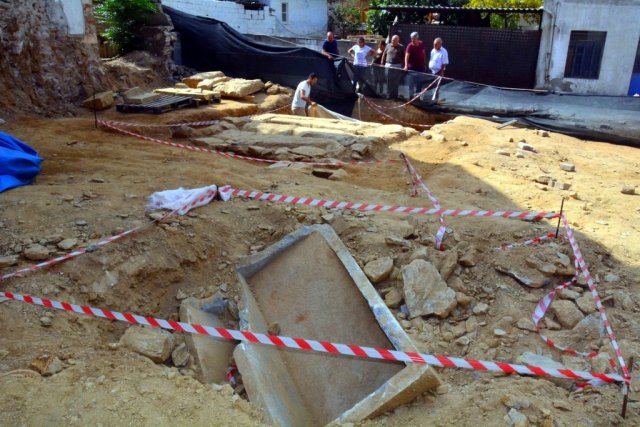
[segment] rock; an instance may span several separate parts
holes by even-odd
[[[264,88],[264,84],[260,79],[248,80],[236,78],[227,81],[217,86],[215,89],[220,91],[223,97],[234,98],[242,98],[263,90]]]
[[[501,403],[510,408],[518,409],[526,409],[531,406],[531,402],[527,399],[523,397],[519,396],[515,396],[510,394],[502,395],[500,399]]]
[[[525,142],[519,142],[518,145],[519,149],[523,150],[524,151],[537,152],[533,145],[529,144]]]
[[[575,172],[575,165],[571,163],[561,163],[560,165],[560,169],[564,171],[571,172]]]
[[[187,366],[189,362],[190,356],[185,343],[182,343],[172,351],[171,356],[173,363],[176,367],[183,367]]]
[[[420,247],[413,251],[409,259],[409,263],[417,259],[422,259],[426,261],[430,260],[429,259],[429,254],[426,248],[421,246],[422,247]],[[442,272],[441,275],[442,277]]]
[[[515,155],[517,159],[518,158],[525,158],[526,156],[525,151],[521,150],[517,150]]]
[[[446,252],[444,256],[440,265],[439,270],[441,277],[446,281],[448,280],[455,269],[457,267],[458,259],[457,251],[453,250]]]
[[[24,250],[24,255],[27,259],[34,260],[45,260],[49,258],[50,250],[43,246],[38,244],[35,244],[28,247]]]
[[[584,293],[580,298],[576,299],[576,303],[579,309],[586,315],[593,314],[597,309],[593,297],[590,293]]]
[[[38,372],[43,376],[50,376],[62,371],[63,369],[63,365],[59,358],[55,356],[51,355],[45,355],[38,357],[31,362],[30,367],[31,368]]]
[[[629,185],[623,185],[621,192],[622,194],[631,195],[635,195],[635,186]]]
[[[178,300],[183,300],[189,297],[188,296],[182,289],[179,289],[176,294],[175,298]]]
[[[369,146],[365,144],[359,143],[355,143],[350,146],[351,150],[361,155],[366,155],[369,151]]]
[[[114,103],[114,95],[112,91],[100,92],[102,93],[95,94],[95,104],[94,101],[94,94],[82,102],[82,107],[90,109],[103,110],[111,107]]]
[[[390,246],[394,246],[405,247],[409,248],[412,245],[408,241],[402,238],[395,236],[388,236],[386,237],[385,238],[385,243]]]
[[[566,183],[555,180],[552,180],[551,183],[550,183],[553,188],[556,188],[562,190],[568,190],[571,188],[571,184],[570,183]]]
[[[557,300],[552,303],[550,307],[550,311],[555,315],[561,325],[566,328],[571,329],[583,319],[583,314],[581,313],[573,302],[566,300]]]
[[[385,296],[385,304],[390,308],[394,309],[399,308],[403,300],[402,294],[396,289],[391,289]]]
[[[161,329],[137,326],[131,326],[125,332],[120,341],[124,345],[131,350],[147,357],[157,363],[165,362],[170,356],[175,345],[175,339],[173,335],[167,331]]]
[[[547,185],[552,181],[552,177],[546,175],[542,175],[535,178],[534,177],[534,181],[541,184]]]
[[[52,326],[52,318],[48,316],[41,316],[39,320],[41,325],[45,327],[49,327]]]
[[[432,138],[431,138],[434,142],[441,143],[447,142],[447,138],[444,135],[436,133],[437,134],[432,135]]]
[[[73,248],[77,245],[77,239],[73,238],[68,238],[61,241],[57,244],[57,247],[62,250],[69,250]]]
[[[572,300],[576,300],[582,295],[578,292],[567,288],[562,288],[564,289],[560,289],[557,293],[558,297],[562,299]]]
[[[458,304],[458,305],[466,307],[467,306],[472,302],[472,298],[465,294],[461,292],[456,292],[456,300]]]
[[[566,411],[571,411],[572,409],[571,405],[567,402],[562,400],[557,399],[552,401],[552,406],[558,409],[562,409]]]
[[[455,291],[448,287],[432,263],[422,260],[416,260],[411,263],[402,269],[402,273],[404,288],[405,301],[410,314],[410,318],[418,316],[429,315],[434,314],[441,318],[446,318],[457,304]]]
[[[556,361],[549,357],[529,352],[526,352],[517,358],[517,363],[544,368],[559,369],[565,368],[562,364]]]
[[[475,305],[473,309],[473,313],[476,315],[485,314],[488,312],[489,306],[485,303],[479,303]]]
[[[508,156],[510,156],[511,155],[509,151],[510,150],[502,149],[497,149],[495,153],[499,155]]]
[[[393,269],[393,260],[389,257],[384,257],[372,261],[366,264],[364,268],[364,272],[374,285],[388,278],[390,274]]]
[[[0,268],[2,268],[16,265],[17,264],[19,260],[19,256],[15,255],[10,255],[8,256],[0,257]]]
[[[337,169],[330,175],[328,179],[331,180],[341,180],[346,178],[350,175],[343,169]]]
[[[620,277],[612,273],[609,273],[604,276],[604,281],[608,283],[612,283],[617,282],[620,280]]]
[[[511,408],[508,413],[504,418],[507,423],[511,426],[516,427],[525,427],[529,426],[528,420],[526,416],[515,409]]]
[[[522,318],[518,320],[516,326],[520,329],[529,331],[534,332],[536,332],[536,328],[531,319],[527,317],[528,318]]]
[[[541,137],[548,137],[550,136],[548,132],[546,131],[542,131],[540,134]]]
[[[507,332],[502,329],[497,328],[495,329],[494,330],[494,335],[498,337],[502,337],[507,335]]]
[[[461,258],[460,258],[458,262],[463,266],[466,267],[472,267],[476,265],[477,261],[477,251],[475,247],[476,246],[470,245],[465,251]]]
[[[293,153],[307,157],[324,157],[328,154],[326,151],[320,148],[311,146],[298,146],[300,147],[295,147],[289,150]]]

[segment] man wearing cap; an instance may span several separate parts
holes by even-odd
[[[425,72],[426,70],[426,59],[425,50],[423,42],[419,40],[419,34],[416,32],[412,32],[410,36],[412,41],[407,46],[405,52],[405,57],[404,70],[410,71]]]
[[[311,101],[310,96],[311,86],[316,84],[318,81],[318,77],[315,73],[311,73],[306,80],[299,83],[294,94],[291,110],[293,115],[302,116],[308,116],[306,109],[310,105],[312,106],[317,104]]]
[[[437,37],[433,43],[434,48],[432,50],[430,54],[429,67],[432,73],[438,75],[443,75],[446,68],[449,63],[448,54],[447,50],[442,46],[443,43],[441,38]]]

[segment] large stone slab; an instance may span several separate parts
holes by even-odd
[[[280,335],[409,351],[418,351],[330,225],[315,225],[301,228],[266,250],[241,260],[237,269],[242,294],[241,327],[256,332],[279,331]],[[381,361],[288,350],[242,342],[236,349],[234,355],[251,401],[263,408],[271,423],[284,426],[323,425],[333,421],[344,423],[374,417],[412,400],[425,391],[440,386],[440,381],[433,368],[415,365],[408,366]]]
[[[185,334],[185,342],[190,353],[193,357],[199,369],[198,376],[200,381],[204,383],[227,383],[226,373],[233,356],[233,351],[237,344],[235,341],[220,340],[205,336],[190,334]],[[180,309],[180,320],[183,322],[215,327],[227,327],[218,316],[201,310],[201,305],[207,302],[190,298],[186,298],[182,303]]]
[[[232,79],[216,86],[216,90],[220,91],[223,97],[234,98],[242,98],[251,95],[264,89],[264,83],[258,79],[253,80],[239,79]]]
[[[108,91],[95,94],[95,102],[93,95],[82,102],[82,106],[89,109],[102,110],[107,109],[114,105],[114,101],[113,97],[114,95],[112,91]]]

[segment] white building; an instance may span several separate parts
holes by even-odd
[[[640,0],[545,0],[540,48],[536,73],[536,87],[583,94],[624,95],[636,93],[640,85]]]
[[[327,0],[246,0],[230,1],[208,0],[161,0],[162,5],[193,15],[217,19],[226,23],[241,34],[265,35],[283,37],[319,37],[326,35],[328,20],[328,11]]]

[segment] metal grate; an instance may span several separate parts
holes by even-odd
[[[392,27],[391,32],[400,36],[402,43],[406,46],[410,39],[411,32],[416,31],[420,34],[420,38],[425,44],[428,59],[434,37],[441,37],[449,54],[450,65],[448,66],[446,75],[453,78],[492,85],[519,88],[533,88],[535,84],[535,74],[540,42],[540,31],[512,30],[476,27],[406,24],[399,24]]]

